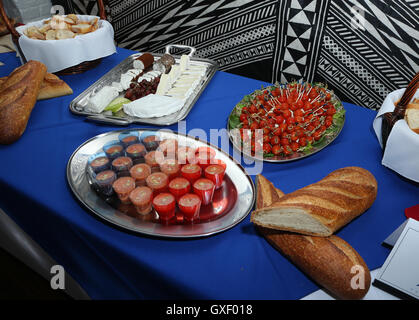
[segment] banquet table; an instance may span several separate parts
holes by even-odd
[[[112,226],[93,215],[76,200],[67,184],[66,171],[67,162],[76,148],[87,140],[97,135],[122,128],[85,121],[83,117],[72,114],[69,109],[70,102],[94,82],[125,58],[135,52],[118,47],[117,53],[103,59],[99,66],[82,74],[62,76],[75,92],[71,95],[37,102],[23,136],[15,144],[0,146],[0,207],[56,261],[76,280],[92,299],[298,299],[318,289],[316,284],[276,250],[259,234],[248,216],[233,228],[218,234],[194,239],[167,239],[130,233]],[[405,220],[404,209],[419,203],[419,186],[381,165],[382,152],[371,125],[377,112],[345,102],[346,120],[343,130],[336,140],[320,152],[300,160],[284,163],[264,163],[262,173],[286,194],[320,180],[333,170],[348,166],[360,166],[374,174],[378,183],[378,197],[370,209],[336,233],[357,250],[371,270],[382,266],[390,250],[382,246],[382,241]],[[209,135],[210,129],[226,128],[228,116],[235,105],[245,95],[268,83],[224,72],[218,70],[186,119],[186,131],[200,127]],[[5,65],[0,67],[0,77],[7,75],[20,64],[14,53],[0,54],[0,59]],[[157,128],[152,126],[134,124],[130,128]],[[165,128],[178,131],[177,124]],[[226,151],[232,153],[231,144]]]

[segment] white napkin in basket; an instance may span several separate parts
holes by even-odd
[[[30,26],[42,26],[44,20],[31,23],[15,28],[21,35],[19,38],[19,44],[27,60],[36,60],[44,63],[47,67],[49,72],[53,73],[79,64],[85,61],[90,61],[108,56],[116,52],[116,48],[114,42],[114,31],[112,26],[107,20],[99,20],[99,28],[93,32],[88,33],[83,35],[79,35],[72,39],[52,40],[41,40],[31,39],[24,35],[23,31]],[[79,19],[83,21],[91,21],[96,16],[78,15]]]
[[[416,182],[419,182],[419,135],[411,130],[408,126],[405,120],[398,120],[394,126],[388,138],[386,147],[381,164],[397,172],[401,175]],[[394,103],[400,99],[406,89],[400,89],[388,94],[373,123],[373,127],[382,148],[383,147],[381,132],[383,115],[387,112],[392,112],[395,108]],[[419,92],[417,91],[414,97],[419,98]]]

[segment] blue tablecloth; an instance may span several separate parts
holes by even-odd
[[[318,289],[315,284],[266,242],[256,231],[248,217],[234,228],[220,234],[195,240],[165,240],[126,233],[109,225],[94,217],[75,200],[66,182],[66,165],[73,151],[82,143],[93,136],[119,128],[91,123],[70,113],[69,102],[133,51],[118,49],[118,53],[104,59],[98,67],[82,74],[61,77],[74,89],[74,95],[37,102],[23,136],[14,144],[0,147],[0,207],[74,277],[92,298],[189,299],[298,299]],[[376,112],[346,103],[347,117],[345,126],[339,137],[328,147],[315,155],[295,162],[280,164],[264,164],[263,174],[285,192],[289,192],[319,180],[335,169],[347,166],[360,166],[372,172],[378,181],[378,196],[373,206],[364,214],[339,231],[338,235],[350,243],[363,257],[371,270],[381,266],[390,251],[380,244],[391,232],[405,220],[403,209],[419,203],[419,187],[381,165],[381,150],[371,127]],[[187,118],[187,130],[202,128],[209,134],[210,128],[225,128],[226,120],[234,105],[245,95],[266,83],[218,71]],[[0,54],[0,60],[7,65],[0,67],[0,76],[8,75],[19,63],[13,53]],[[169,129],[177,130],[176,124]]]

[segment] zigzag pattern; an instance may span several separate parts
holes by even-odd
[[[414,75],[418,70],[418,44],[419,34],[418,13],[419,5],[418,1],[394,1],[390,4],[384,5],[382,1],[376,0],[366,0],[362,1],[350,0],[336,0],[331,3],[323,40],[320,62],[318,73],[325,81],[338,82],[339,94],[358,104],[374,109],[379,108],[388,93],[398,88],[407,86]],[[352,82],[338,81],[345,78],[349,79],[359,87],[363,88],[362,93],[350,86]],[[331,65],[335,66],[333,71]]]
[[[333,87],[342,100],[375,109],[381,105],[384,98],[390,91],[406,86],[415,73],[419,71],[418,47],[419,43],[419,0],[382,1],[378,0],[200,0],[182,1],[178,0],[107,0],[108,13],[115,30],[115,37],[119,46],[141,51],[162,52],[167,44],[176,43],[194,46],[198,56],[215,60],[219,63],[220,69],[273,82],[303,79],[309,81],[323,81]],[[97,14],[96,1],[82,0],[61,0],[71,2],[75,11],[84,14]]]

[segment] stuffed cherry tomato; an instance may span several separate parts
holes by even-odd
[[[145,162],[147,164],[150,166],[153,173],[155,172],[159,172],[160,170],[160,162],[161,164],[164,160],[164,154],[160,151],[151,151],[144,156]]]
[[[137,144],[132,144],[127,147],[126,150],[126,155],[132,159],[134,164],[142,163],[145,162],[144,157],[146,153],[146,149],[144,145],[143,144],[135,143]]]
[[[118,157],[112,161],[112,170],[116,173],[118,177],[129,176],[129,171],[133,165],[132,159],[128,157]]]
[[[184,195],[179,199],[178,204],[179,208],[183,214],[186,221],[192,221],[196,220],[199,216],[199,214],[201,206],[201,200],[199,196],[195,194],[189,194],[189,193]]]
[[[197,164],[188,164],[181,167],[181,175],[188,180],[192,184],[198,179],[201,177],[202,173],[202,168]]]
[[[168,193],[161,193],[155,197],[152,202],[154,208],[158,214],[160,219],[164,221],[170,220],[171,218],[175,216],[176,203],[175,198],[172,194]]]
[[[211,180],[214,184],[216,189],[220,188],[223,182],[225,171],[224,167],[220,165],[214,164],[215,165],[210,165],[204,170],[204,174],[207,179]]]
[[[149,187],[143,186],[142,187],[138,187],[131,191],[129,195],[129,198],[135,207],[138,214],[145,215],[151,212],[152,208],[152,203],[153,191]]]
[[[160,171],[168,175],[169,179],[170,180],[171,180],[179,176],[180,174],[180,168],[181,168],[178,162],[174,159],[165,159],[160,165]]]
[[[131,177],[135,179],[135,182],[137,187],[146,185],[146,179],[150,174],[151,176],[151,170],[150,166],[144,163],[140,164],[138,164],[134,166],[130,169],[130,173]]]
[[[130,192],[135,189],[135,180],[131,177],[121,177],[116,180],[113,184],[113,188],[114,190],[117,194],[119,198],[122,203],[126,204],[130,203],[129,196]]]
[[[178,201],[180,197],[188,193],[191,189],[191,185],[189,181],[187,179],[183,178],[174,178],[169,184],[169,190],[175,197]]]
[[[153,173],[146,178],[146,183],[148,187],[150,187],[153,191],[155,195],[166,191],[168,186],[169,180],[168,176],[164,173],[160,172],[155,172],[157,173]]]
[[[193,189],[195,194],[199,196],[201,200],[203,205],[207,205],[211,203],[214,195],[215,187],[214,183],[210,180],[205,178],[199,178],[193,185]]]
[[[195,149],[190,147],[179,147],[178,149],[177,156],[179,164],[183,165],[184,164],[192,163],[196,163],[195,154]]]

